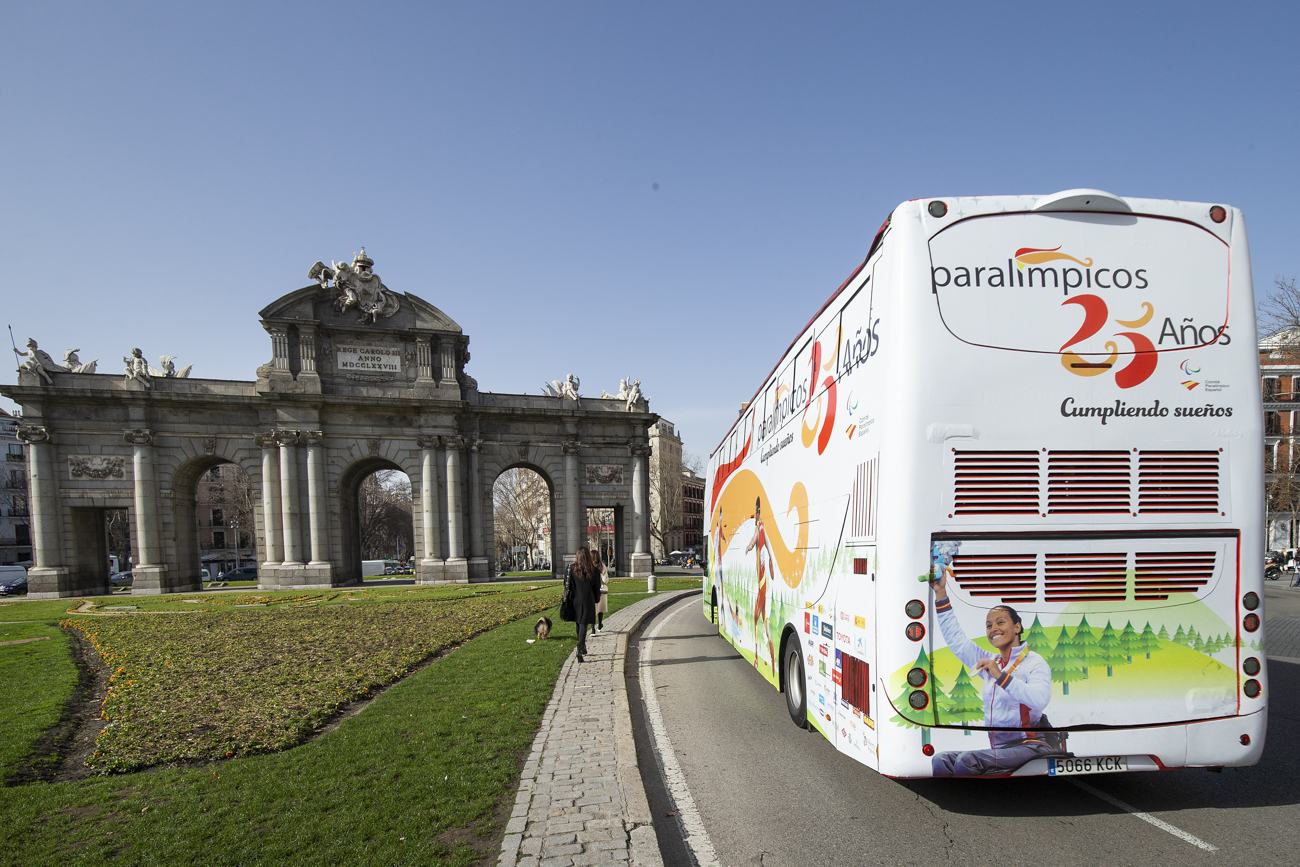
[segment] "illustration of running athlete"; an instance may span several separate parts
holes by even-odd
[[[767,571],[774,568],[776,560],[766,533],[761,516],[761,498],[756,498],[754,518],[755,524],[755,533],[745,550],[746,554],[755,549],[758,578],[758,586],[753,623],[755,640],[754,666],[758,668],[759,654],[758,626],[761,619],[769,650],[769,658],[775,670],[775,656],[767,613]],[[766,565],[763,557],[765,549],[767,553]]]

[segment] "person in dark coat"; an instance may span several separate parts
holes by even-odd
[[[599,574],[594,572],[586,546],[578,549],[575,554],[574,561],[566,570],[566,581],[572,589],[575,620],[577,631],[577,660],[580,664],[587,653],[586,640],[588,628],[596,622],[596,601],[599,595],[600,581]]]

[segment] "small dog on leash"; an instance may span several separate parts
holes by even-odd
[[[543,640],[547,638],[552,627],[552,622],[548,617],[542,616],[537,622],[535,628],[535,636],[537,640]]]

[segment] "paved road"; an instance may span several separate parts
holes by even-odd
[[[720,865],[988,864],[1063,867],[1070,865],[1295,865],[1300,858],[1300,663],[1274,662],[1271,668],[1271,711],[1269,736],[1261,765],[1215,773],[1202,770],[1087,777],[1081,788],[1068,780],[1047,778],[974,781],[893,781],[844,757],[820,736],[795,728],[787,717],[782,696],[757,675],[701,615],[699,596],[691,596],[647,622],[629,650],[629,669],[641,743],[652,743],[654,722],[670,745],[667,760],[657,751],[656,765],[669,764],[672,797],[650,762],[641,761],[656,825],[664,827],[660,845],[668,865],[689,863],[680,837],[687,833],[664,818],[671,811],[689,828],[702,829]],[[1300,615],[1300,592],[1269,589],[1268,616]],[[1115,799],[1170,827],[1162,828],[1120,808]],[[639,655],[649,654],[649,671],[639,669]]]

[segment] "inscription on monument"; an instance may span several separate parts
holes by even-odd
[[[378,373],[397,374],[404,369],[401,347],[369,345],[349,345],[340,343],[337,347],[335,365],[336,369],[343,372],[364,373]]]

